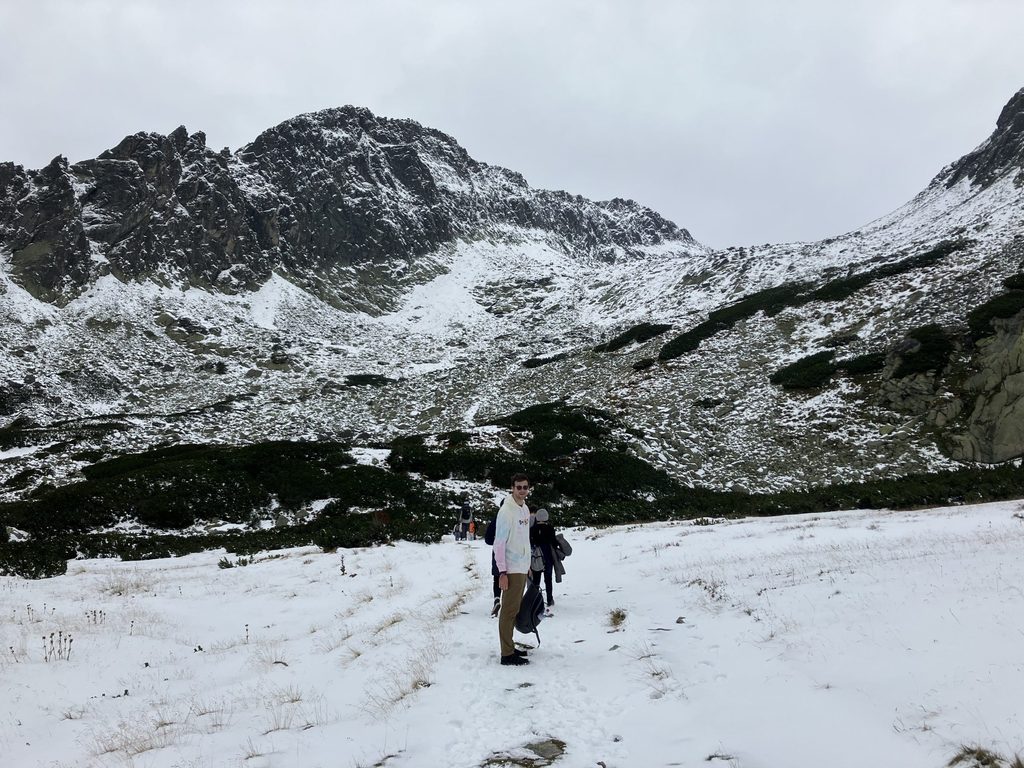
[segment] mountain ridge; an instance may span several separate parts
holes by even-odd
[[[942,171],[936,179],[950,188],[963,178],[967,178],[973,183],[986,187],[990,185],[1010,167],[1016,167],[1019,171],[1013,182],[1019,185],[1024,184],[1024,88],[1021,88],[1005,105],[998,116],[994,133],[976,149]]]
[[[610,409],[635,435],[629,450],[687,483],[722,489],[776,490],[953,468],[965,462],[1003,462],[1024,455],[1017,381],[1023,370],[1014,289],[1003,285],[1024,269],[1024,193],[1019,185],[1022,91],[1004,108],[991,138],[943,171],[909,203],[855,231],[821,241],[711,250],[656,213],[626,200],[597,203],[567,193],[532,190],[517,173],[477,162],[446,134],[353,108],[336,108],[285,120],[233,154],[208,150],[202,133],[135,134],[94,160],[72,165],[60,158],[32,175],[17,166],[0,164],[0,325],[7,354],[0,364],[0,414],[35,428],[7,432],[3,477],[24,476],[23,491],[44,480],[62,482],[96,459],[170,442],[247,442],[363,435],[369,441],[470,427],[537,403],[561,401]],[[771,382],[774,373],[828,350],[836,361],[882,361],[833,370],[811,387],[791,389]],[[721,317],[729,320],[674,357],[660,354],[671,341]],[[987,303],[1009,295],[983,316],[978,336],[967,325]],[[663,333],[627,335],[642,323],[671,327]],[[799,301],[781,300],[778,294],[800,284]],[[625,334],[633,340],[611,350],[600,346]],[[932,358],[923,339],[940,345],[946,356]]]
[[[0,225],[13,272],[32,293],[47,301],[66,301],[107,271],[122,279],[155,279],[229,291],[256,288],[276,269],[296,278],[317,295],[344,306],[347,302],[332,294],[323,275],[395,255],[414,259],[456,239],[484,236],[496,227],[507,226],[545,230],[582,254],[608,258],[667,240],[696,246],[690,235],[651,210],[621,198],[599,204],[567,193],[531,189],[520,174],[474,161],[453,138],[412,121],[378,118],[364,108],[342,107],[298,116],[267,130],[233,154],[208,150],[203,132],[189,134],[183,125],[168,135],[142,132],[129,136],[94,159],[71,164],[60,155],[45,168],[32,172],[9,163],[0,166]]]

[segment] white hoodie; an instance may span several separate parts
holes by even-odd
[[[515,503],[513,496],[509,494],[502,503],[497,516],[493,549],[495,561],[499,572],[526,574],[530,570],[531,550],[529,535],[530,525],[529,507],[524,503],[521,507]]]

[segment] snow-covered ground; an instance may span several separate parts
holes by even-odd
[[[39,582],[0,578],[0,681],[0,764],[7,768],[114,766],[218,767],[223,766],[432,766],[533,765],[622,767],[719,765],[749,768],[939,768],[965,745],[980,745],[1008,757],[1024,752],[1024,520],[1020,502],[908,512],[852,512],[698,525],[679,523],[565,532],[575,549],[528,667],[499,666],[488,551],[482,541],[387,547],[326,553],[310,548],[258,555],[245,567],[218,568],[223,552],[151,562],[75,561],[64,576]]]

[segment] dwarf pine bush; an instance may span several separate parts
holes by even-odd
[[[992,325],[992,319],[999,319],[1012,318],[1024,309],[1024,290],[1016,288],[1003,293],[999,294],[975,308],[968,314],[967,323],[972,338],[976,341],[993,334],[995,330]],[[1013,276],[1024,281],[1024,276]]]
[[[452,432],[428,443],[422,435],[394,439],[387,466],[353,465],[345,445],[276,443],[242,448],[220,446],[203,453],[212,467],[201,468],[196,446],[150,452],[104,463],[76,488],[58,494],[53,488],[16,503],[0,504],[0,523],[29,529],[29,540],[0,543],[0,572],[37,579],[64,573],[69,559],[115,556],[127,560],[167,557],[224,548],[223,568],[264,551],[315,544],[328,551],[397,541],[435,542],[453,525],[449,510],[462,499],[433,480],[460,479],[505,488],[512,473],[525,470],[535,485],[530,504],[552,509],[560,526],[605,525],[684,519],[718,520],[749,515],[784,515],[858,508],[902,508],[979,502],[1024,497],[1024,469],[1008,465],[985,468],[974,467],[858,483],[842,483],[780,493],[759,494],[688,487],[632,453],[618,438],[627,432],[609,412],[557,402],[532,407],[495,421],[510,431],[521,453],[474,444],[464,432]],[[314,515],[292,515],[297,522],[268,529],[220,531],[194,534],[94,533],[76,515],[93,522],[105,518],[107,507],[125,510],[126,488],[153,489],[147,482],[159,477],[163,495],[176,496],[192,517],[215,512],[218,521],[234,515],[248,524],[254,508],[205,506],[210,497],[196,488],[214,489],[212,481],[196,486],[190,474],[205,473],[208,480],[228,471],[240,473],[253,498],[275,497],[295,506],[326,498],[335,499]],[[284,468],[260,473],[259,467],[278,460]]]
[[[815,389],[827,385],[836,371],[836,366],[832,361],[834,353],[831,349],[802,358],[788,365],[771,375],[770,382],[781,386],[785,389],[793,390],[800,389]]]
[[[929,371],[941,372],[945,368],[954,349],[952,340],[942,327],[936,324],[929,324],[910,331],[906,337],[919,343],[919,350],[902,354],[900,363],[893,375],[896,378],[902,378],[917,373],[925,373]]]
[[[658,324],[643,322],[632,327],[608,341],[593,347],[594,352],[609,352],[616,351],[627,346],[632,343],[642,343],[663,334],[673,327],[669,324]]]

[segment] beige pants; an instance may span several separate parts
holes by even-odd
[[[525,588],[527,578],[526,574],[507,573],[508,583],[508,589],[502,593],[498,625],[501,653],[503,657],[512,655],[515,649],[513,638],[515,622],[521,603]]]

